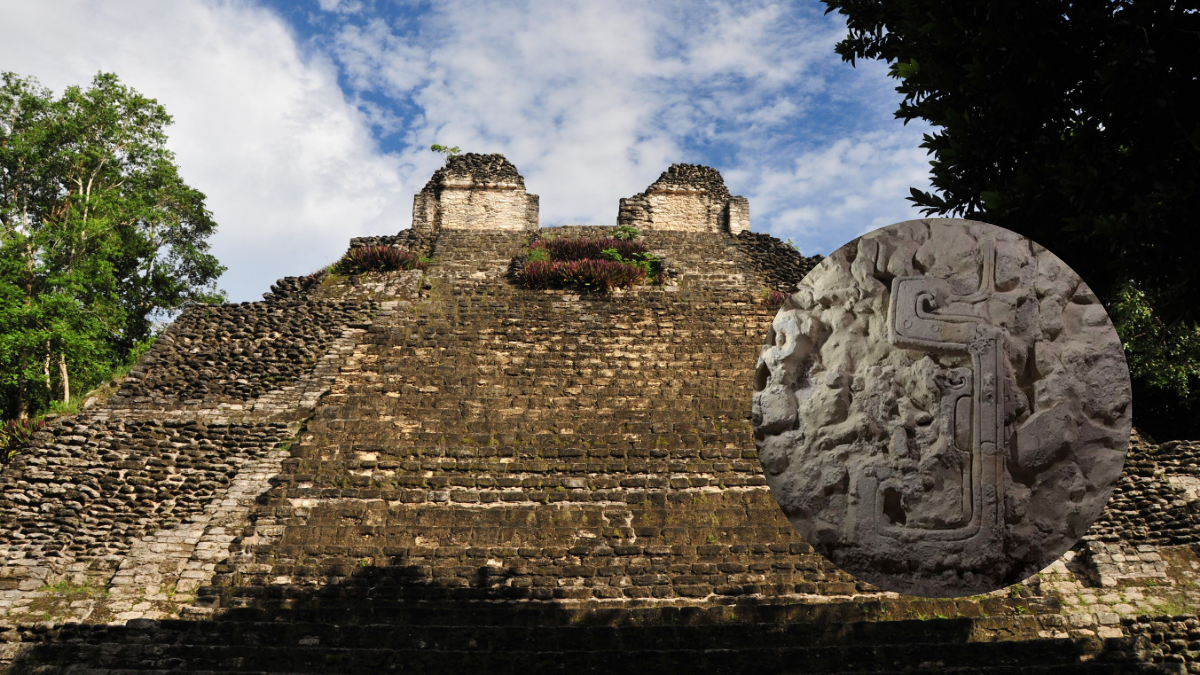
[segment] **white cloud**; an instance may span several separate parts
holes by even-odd
[[[751,185],[749,192],[752,223],[757,211],[770,213],[771,230],[777,237],[795,239],[805,252],[829,252],[859,235],[895,222],[920,217],[904,200],[911,186],[928,185],[928,159],[924,150],[919,148],[920,133],[908,128],[906,133],[883,131],[868,132],[855,139],[846,138],[794,158],[791,171],[769,170],[738,172],[736,178]]]
[[[846,29],[837,17],[824,17],[820,5],[761,1],[693,3],[538,1],[499,3],[476,0],[443,0],[428,14],[404,21],[400,32],[381,20],[343,23],[330,48],[355,88],[412,104],[419,110],[406,127],[402,174],[410,184],[423,181],[440,161],[426,149],[434,141],[480,152],[504,152],[525,175],[528,189],[541,194],[542,224],[614,222],[619,198],[640,191],[672,162],[712,163],[722,170],[732,190],[751,196],[754,229],[798,237],[805,250],[823,251],[883,218],[890,222],[916,216],[904,200],[910,185],[925,185],[927,168],[916,124],[904,129],[892,119],[895,97],[881,67],[867,63],[854,70],[831,51]],[[814,164],[798,168],[793,159]]]
[[[407,6],[402,19],[371,13],[359,1],[319,0],[321,12],[301,29],[323,31],[301,42],[280,15],[246,0],[205,0],[193,3],[69,1],[54,3],[9,2],[0,56],[4,68],[35,76],[57,91],[70,84],[85,84],[100,70],[116,72],[124,82],[161,101],[176,118],[170,138],[186,181],[204,192],[221,228],[213,240],[214,252],[230,269],[221,282],[234,300],[255,299],[278,276],[307,273],[338,256],[351,236],[397,232],[410,224],[412,196],[442,162],[428,144],[449,143],[474,152],[503,152],[523,171],[529,190],[542,195],[542,223],[613,223],[619,198],[641,191],[673,162],[708,163],[721,169],[732,191],[750,197],[754,229],[794,238],[806,252],[825,252],[870,228],[916,216],[904,200],[910,185],[927,186],[927,162],[917,145],[923,128],[891,119],[896,97],[882,67],[868,62],[852,69],[831,51],[846,29],[818,3],[759,0],[695,1],[451,0]],[[372,133],[382,133],[395,154],[383,153]],[[339,89],[339,73],[351,91]]]
[[[158,99],[176,119],[168,133],[185,181],[208,195],[207,203],[221,229],[211,241],[215,255],[230,268],[220,282],[234,301],[256,299],[280,276],[309,273],[338,256],[351,236],[396,232],[409,224],[413,189],[401,183],[396,159],[379,154],[365,115],[348,102],[337,84],[335,67],[325,56],[302,53],[288,27],[275,14],[242,2],[162,3],[152,1],[111,3],[80,1],[14,4],[4,9],[7,36],[0,43],[0,63],[19,74],[34,76],[58,92],[70,84],[86,85],[98,71],[111,71],[143,94]]]
[[[361,12],[364,8],[362,3],[356,0],[318,0],[318,4],[322,11],[348,14]]]

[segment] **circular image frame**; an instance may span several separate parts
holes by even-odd
[[[1133,419],[1129,373],[1119,339],[1102,305],[1080,277],[1049,251],[1016,233],[985,223],[956,219],[921,219],[883,227],[842,246],[816,266],[786,300],[773,321],[756,370],[752,415],[759,456],[770,490],[793,526],[816,550],[844,570],[885,590],[927,597],[961,597],[998,590],[1037,573],[1072,547],[1101,513],[1122,473]]]

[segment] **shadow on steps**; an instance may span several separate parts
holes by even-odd
[[[402,567],[363,567],[341,584],[305,588],[294,586],[263,587],[247,601],[246,587],[236,590],[247,606],[223,610],[213,620],[133,620],[122,626],[74,624],[20,628],[21,649],[9,673],[233,672],[240,673],[480,672],[497,673],[582,673],[690,671],[716,673],[850,673],[854,672],[1071,673],[1172,672],[1142,661],[1134,639],[1038,639],[1039,616],[1009,617],[1010,640],[981,641],[983,625],[996,619],[957,618],[928,620],[864,621],[861,603],[777,604],[743,601],[727,605],[680,607],[607,607],[510,600],[485,589],[451,588],[424,581],[419,570]],[[231,589],[209,588],[209,595],[230,596]]]

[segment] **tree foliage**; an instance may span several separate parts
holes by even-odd
[[[439,144],[432,144],[429,150],[443,155],[445,160],[447,163],[454,157],[462,153],[460,149],[457,145],[452,147]]]
[[[19,418],[95,383],[152,335],[154,319],[188,301],[210,301],[222,299],[214,280],[225,270],[209,252],[206,240],[217,227],[204,204],[204,195],[184,184],[166,144],[165,128],[172,120],[161,105],[122,84],[114,74],[97,74],[89,88],[69,87],[59,99],[33,79],[6,72],[0,75],[0,415]]]
[[[974,218],[1016,231],[1051,249],[1077,271],[1114,313],[1132,362],[1136,389],[1155,392],[1162,401],[1187,399],[1198,384],[1192,364],[1200,312],[1200,279],[1194,223],[1200,208],[1200,79],[1200,14],[1194,6],[1166,0],[1100,0],[1084,3],[1061,0],[992,0],[960,3],[941,0],[824,0],[829,10],[845,14],[849,33],[835,48],[844,60],[879,59],[889,63],[902,100],[895,115],[906,122],[922,118],[934,127],[921,144],[932,153],[932,193],[913,189],[911,199],[926,213]],[[1147,410],[1135,394],[1135,412],[1144,423],[1147,413],[1175,414],[1166,410]],[[1149,321],[1158,330],[1133,330],[1131,321]],[[1167,434],[1184,431],[1177,424]],[[1200,431],[1195,422],[1186,433]]]

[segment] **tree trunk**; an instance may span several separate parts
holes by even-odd
[[[63,399],[63,405],[69,404],[71,396],[68,370],[64,352],[60,352],[58,362],[59,372],[62,385]]]
[[[18,377],[17,396],[17,419],[23,420],[28,418],[28,401],[26,395],[25,381],[23,377]]]
[[[51,353],[49,349],[49,343],[46,346],[47,351],[43,360],[43,372],[45,384],[48,395],[52,390],[52,384],[50,370]]]

